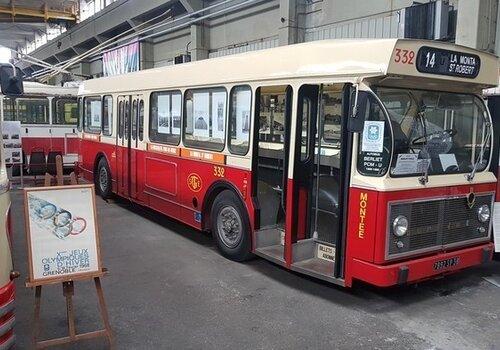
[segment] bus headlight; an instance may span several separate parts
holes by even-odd
[[[491,212],[490,214],[490,209],[488,205],[483,205],[478,208],[478,220],[483,223],[487,222],[490,218]]]
[[[407,233],[408,227],[408,220],[405,216],[401,215],[398,215],[394,220],[392,226],[394,235],[398,237],[402,237],[403,236]]]

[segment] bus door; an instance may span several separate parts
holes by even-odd
[[[130,182],[130,170],[129,166],[130,160],[131,138],[131,96],[118,96],[118,130],[117,137],[116,158],[117,180],[117,190],[118,194],[127,197],[129,196]]]
[[[285,265],[284,252],[284,235],[287,206],[286,198],[288,182],[287,176],[292,104],[292,88],[286,85],[281,86],[268,86],[258,88],[256,92],[255,107],[254,140],[252,174],[252,194],[256,207],[255,238],[255,253],[270,259],[279,264]]]
[[[77,100],[73,98],[54,97],[50,105],[51,107],[51,149],[61,151],[66,162],[71,162],[72,158],[67,157],[68,154],[75,155],[77,154],[77,140],[76,127],[78,116],[78,109]]]
[[[346,102],[350,90],[349,86],[342,84],[332,84],[328,85],[303,85],[299,90],[297,110],[297,121],[295,135],[294,164],[289,164],[293,171],[293,188],[289,188],[289,203],[293,203],[289,209],[290,230],[291,251],[292,269],[328,280],[333,280],[341,275],[343,233],[343,218],[345,206],[343,202],[344,193],[349,177],[348,159],[350,146],[344,124],[348,110]]]
[[[138,157],[140,146],[143,140],[144,105],[144,98],[141,94],[136,96],[132,96],[131,106],[130,129],[129,152],[128,151],[129,159],[128,169],[129,167],[130,184],[129,193],[130,197],[138,199],[139,191],[138,170],[139,164]]]

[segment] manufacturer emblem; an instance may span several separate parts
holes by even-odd
[[[472,209],[475,203],[476,197],[474,193],[472,192],[470,192],[467,196],[467,204],[470,210],[471,209]]]
[[[202,188],[202,181],[199,175],[194,173],[191,173],[187,178],[187,184],[190,190],[194,192],[199,192]]]

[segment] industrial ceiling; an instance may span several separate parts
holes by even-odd
[[[47,27],[47,23],[54,23],[70,25],[76,23],[78,11],[78,0],[46,0],[42,1],[38,0],[0,0],[0,45],[14,49],[27,40],[30,41],[35,40],[35,33],[44,33]]]

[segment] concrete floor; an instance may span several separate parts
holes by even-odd
[[[495,262],[439,280],[422,283],[417,286],[385,290],[359,285],[351,291],[290,272],[259,258],[246,263],[234,263],[220,256],[209,237],[143,208],[139,208],[120,200],[107,203],[98,198],[97,204],[102,241],[103,262],[111,273],[102,281],[119,349],[417,349],[500,349],[500,288],[487,280],[500,282],[500,262]],[[42,300],[43,337],[66,336],[65,306],[61,286],[43,287]],[[78,331],[88,331],[100,326],[93,283],[88,282],[75,283],[75,304]],[[34,292],[23,287],[23,277],[18,279],[17,324],[18,349],[30,348]],[[15,240],[15,267],[26,277],[27,271],[21,191],[12,191]],[[100,340],[83,342],[65,349],[107,349],[106,343]]]

